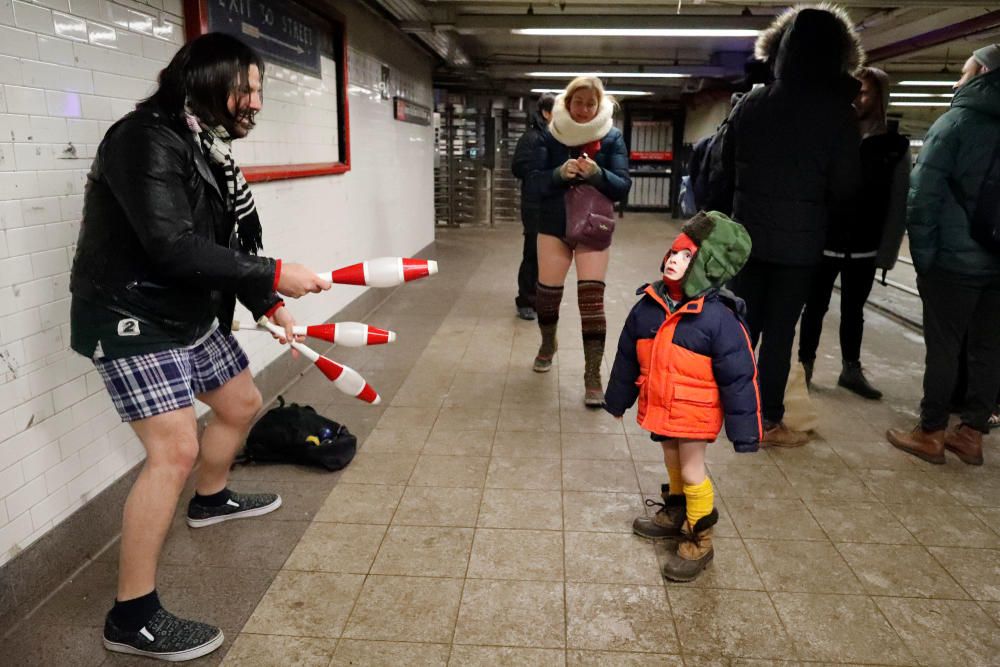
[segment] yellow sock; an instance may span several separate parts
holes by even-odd
[[[714,506],[714,494],[712,484],[707,476],[702,483],[694,485],[684,485],[684,494],[686,497],[686,511],[687,519],[692,527],[696,524],[699,519],[710,514]]]
[[[679,467],[675,468],[667,467],[669,478],[669,495],[683,495],[685,492],[681,471]]]

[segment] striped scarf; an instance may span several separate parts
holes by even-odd
[[[254,255],[263,248],[262,241],[262,228],[251,191],[245,178],[232,157],[231,137],[226,129],[222,126],[211,128],[202,123],[198,117],[186,109],[184,115],[187,126],[196,135],[205,154],[211,162],[221,167],[227,185],[228,195],[228,206],[235,216],[237,224],[237,235],[241,251]]]

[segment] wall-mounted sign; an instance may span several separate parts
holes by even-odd
[[[644,160],[655,161],[670,161],[673,159],[673,155],[672,151],[631,151],[629,156],[630,160],[636,160],[640,161]]]
[[[426,126],[431,124],[432,118],[432,112],[431,108],[404,99],[400,97],[394,97],[394,117],[396,120]]]
[[[390,89],[389,91],[391,73],[390,68],[385,65],[381,65],[380,72],[379,92],[382,99],[387,100],[390,98]]]
[[[321,79],[320,53],[322,32],[329,31],[329,23],[319,16],[295,3],[282,0],[207,0],[208,31],[218,31],[236,36],[258,51],[265,59]]]

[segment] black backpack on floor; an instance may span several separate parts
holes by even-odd
[[[251,429],[239,462],[272,463],[290,463],[321,467],[331,471],[339,470],[348,465],[356,453],[357,439],[346,427],[317,413],[312,407],[295,404],[286,405],[283,397],[278,396],[279,406],[268,411]]]

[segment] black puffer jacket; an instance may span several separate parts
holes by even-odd
[[[529,172],[532,157],[544,142],[547,131],[547,123],[538,111],[533,111],[530,116],[529,125],[524,134],[519,138],[515,148],[511,169],[514,176],[523,182]],[[540,213],[540,202],[538,196],[531,196],[527,187],[522,182],[521,193],[521,218],[526,231],[530,233],[537,232]]]
[[[773,63],[776,81],[750,92],[733,110],[723,146],[723,171],[732,186],[733,202],[709,202],[711,209],[732,210],[734,219],[746,226],[753,242],[752,258],[790,266],[810,266],[821,261],[829,221],[849,219],[860,185],[861,170],[859,150],[860,134],[852,102],[860,85],[849,74],[859,63],[856,39],[845,16],[823,10],[805,9],[788,11],[758,42],[758,57]]]
[[[154,107],[134,111],[110,128],[99,147],[88,177],[81,228],[69,286],[75,299],[122,316],[134,318],[161,333],[161,348],[189,345],[207,332],[216,317],[225,332],[230,327],[236,296],[258,318],[281,300],[273,289],[276,267],[274,259],[248,255],[236,249],[234,216],[226,210],[222,192],[195,138],[180,120],[173,120]],[[87,329],[94,318],[81,316],[86,310],[74,304],[72,319],[74,350],[89,356],[93,354]]]

